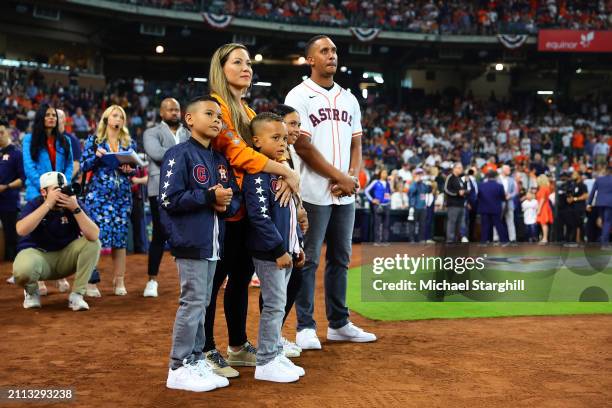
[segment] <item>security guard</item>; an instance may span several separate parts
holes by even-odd
[[[577,242],[577,230],[580,229],[582,233],[586,209],[586,201],[588,198],[588,191],[586,185],[582,180],[582,176],[578,171],[574,171],[571,176],[566,198],[569,205],[569,225],[570,227],[567,232],[567,242]]]

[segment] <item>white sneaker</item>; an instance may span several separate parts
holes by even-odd
[[[48,294],[48,290],[44,282],[45,281],[39,281],[38,284],[38,290],[39,296],[47,296]]]
[[[96,284],[88,284],[87,287],[86,292],[86,296],[89,297],[97,297],[97,298],[101,297],[101,293],[97,287]]]
[[[36,308],[41,308],[41,306],[40,295],[37,293],[32,295],[28,294],[24,289],[24,299],[23,306],[25,309]]]
[[[297,332],[296,337],[296,343],[301,349],[306,350],[316,350],[321,349],[321,344],[317,336],[315,329],[307,328],[301,330]]]
[[[365,331],[349,322],[348,324],[338,329],[328,328],[327,335],[327,340],[339,341],[360,342],[372,342],[377,340],[376,336],[374,334],[366,332]]]
[[[207,360],[203,359],[197,361],[194,365],[198,371],[201,377],[206,378],[210,378],[214,382],[216,387],[219,388],[225,387],[229,385],[229,380],[226,378],[218,375],[214,373],[213,368],[208,362]]]
[[[464,243],[468,243],[469,241],[467,237],[462,237],[461,242]]]
[[[68,292],[69,288],[70,290],[70,285],[68,281],[65,279],[61,279],[56,281],[56,284],[58,288],[59,292],[63,293]]]
[[[277,356],[275,359],[262,366],[256,366],[254,377],[257,380],[269,381],[273,382],[284,383],[294,382],[299,380],[299,376],[283,364]]]
[[[294,343],[283,337],[281,337],[281,341],[283,348],[283,352],[285,356],[291,358],[295,358],[300,357],[301,353],[301,348],[300,348]]]
[[[74,293],[74,292],[70,294],[69,299],[69,308],[70,308],[74,311],[89,310],[89,307],[87,303],[83,298],[82,294]]]
[[[15,280],[14,276],[9,277],[6,281],[9,284],[15,284]]]
[[[198,392],[210,391],[217,388],[213,379],[209,377],[205,378],[201,376],[198,369],[193,365],[189,364],[184,360],[183,366],[175,370],[169,369],[166,384],[167,388]]]
[[[149,280],[147,283],[143,293],[144,298],[145,297],[158,297],[158,282],[154,280]]]
[[[277,358],[281,361],[282,364],[300,377],[305,375],[305,370],[301,367],[296,365],[284,355],[280,354]]]

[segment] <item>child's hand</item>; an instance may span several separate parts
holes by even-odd
[[[300,228],[303,234],[305,234],[308,230],[309,225],[308,220],[307,213],[303,206],[299,206],[297,213],[297,217]]]
[[[216,186],[212,189],[214,189],[216,201],[216,204],[223,206],[225,206],[230,205],[233,194],[233,192],[231,188],[226,189],[220,186],[218,187]]]
[[[304,249],[300,249],[300,253],[297,259],[294,267],[299,269],[303,267],[305,263],[305,254],[303,250]]]
[[[227,211],[227,206],[223,206],[215,203],[214,205],[213,203],[213,208],[215,211],[219,213],[223,213]]]
[[[279,269],[284,269],[293,267],[292,266],[292,256],[287,253],[276,259],[276,263]]]

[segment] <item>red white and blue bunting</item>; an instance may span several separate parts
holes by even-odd
[[[230,25],[233,20],[233,16],[229,15],[216,14],[212,13],[204,12],[203,11],[202,16],[206,23],[215,28],[220,29],[225,28]]]
[[[523,34],[517,35],[501,34],[497,35],[499,41],[508,49],[515,49],[520,47],[527,41],[528,35]]]
[[[364,42],[368,42],[376,39],[381,32],[381,29],[373,28],[364,28],[350,27],[349,29],[352,35],[356,37],[359,41]]]

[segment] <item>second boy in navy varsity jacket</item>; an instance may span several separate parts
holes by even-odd
[[[261,172],[254,174],[246,174],[243,183],[243,192],[250,224],[247,245],[249,250],[254,258],[270,261],[275,261],[287,252],[295,258],[299,255],[299,251],[302,246],[303,236],[297,220],[297,211],[292,199],[289,206],[283,208],[275,199],[275,190],[278,177],[271,174]]]

